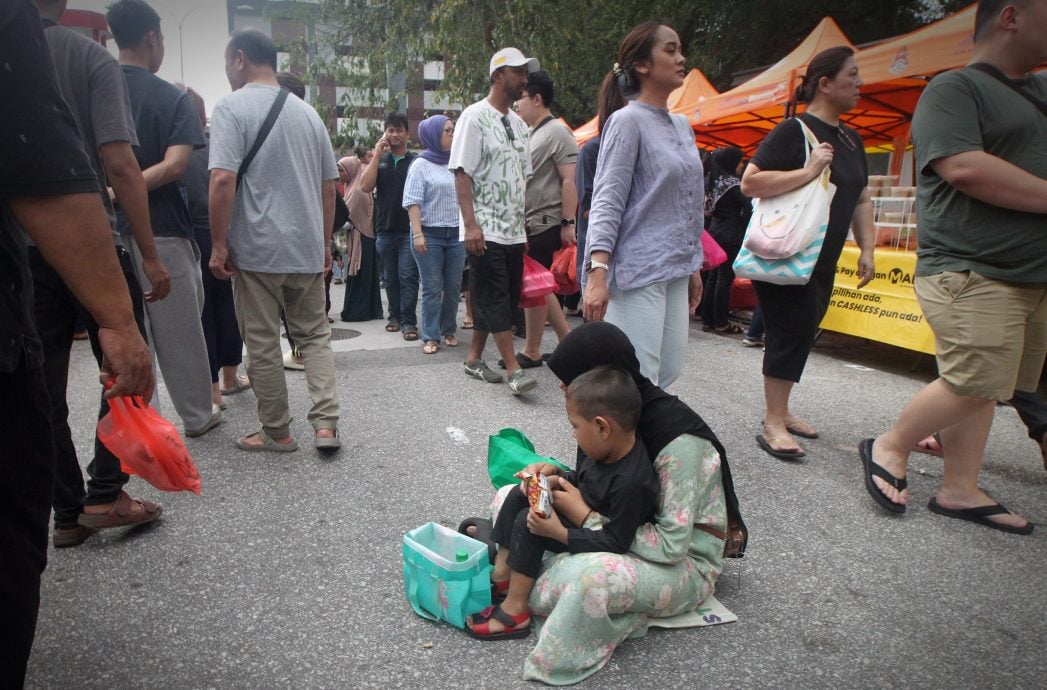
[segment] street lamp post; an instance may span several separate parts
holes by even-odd
[[[177,15],[172,15],[176,17],[177,21],[179,48],[180,72],[180,82],[185,85],[184,72],[184,56],[182,34],[182,30],[183,24],[187,17],[203,6],[197,5],[182,15],[180,19],[177,19]]]

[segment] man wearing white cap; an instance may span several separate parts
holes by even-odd
[[[464,110],[457,124],[448,166],[454,172],[463,236],[467,252],[474,319],[474,328],[470,350],[464,365],[466,374],[491,383],[500,383],[504,378],[489,368],[482,358],[488,334],[492,332],[499,352],[507,367],[508,384],[512,393],[518,395],[534,389],[538,381],[520,369],[514,351],[511,330],[513,315],[518,307],[527,239],[524,223],[525,194],[527,182],[532,174],[527,124],[510,109],[513,102],[521,97],[529,75],[540,68],[537,59],[525,57],[517,48],[505,48],[494,54],[489,65],[490,87],[488,96]]]

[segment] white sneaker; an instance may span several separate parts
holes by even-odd
[[[536,379],[525,373],[522,369],[518,369],[509,378],[508,385],[511,391],[515,395],[519,395],[530,391],[537,387],[538,383]]]

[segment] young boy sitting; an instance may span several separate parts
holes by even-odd
[[[488,640],[527,637],[531,625],[527,599],[538,576],[544,552],[627,552],[639,526],[653,517],[660,485],[642,442],[638,440],[635,431],[641,408],[641,396],[630,376],[611,367],[598,367],[575,379],[566,391],[566,410],[580,450],[576,470],[551,480],[554,508],[545,519],[531,510],[524,484],[507,495],[490,536],[499,546],[492,573],[495,597],[505,594],[505,601],[469,618],[467,632],[475,638]],[[555,465],[537,462],[524,471],[551,476],[561,473]],[[581,527],[592,513],[603,515],[607,522],[598,531]],[[576,524],[556,512],[556,506],[576,520]]]

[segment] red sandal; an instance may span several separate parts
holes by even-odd
[[[510,583],[509,579],[504,581],[492,581],[492,601],[496,602],[500,602],[504,600],[508,593]]]
[[[530,614],[526,611],[517,615],[508,614],[499,606],[491,606],[468,618],[465,632],[476,639],[485,640],[500,640],[526,638],[530,633]],[[503,631],[491,632],[490,627],[490,622],[493,618],[506,626]]]

